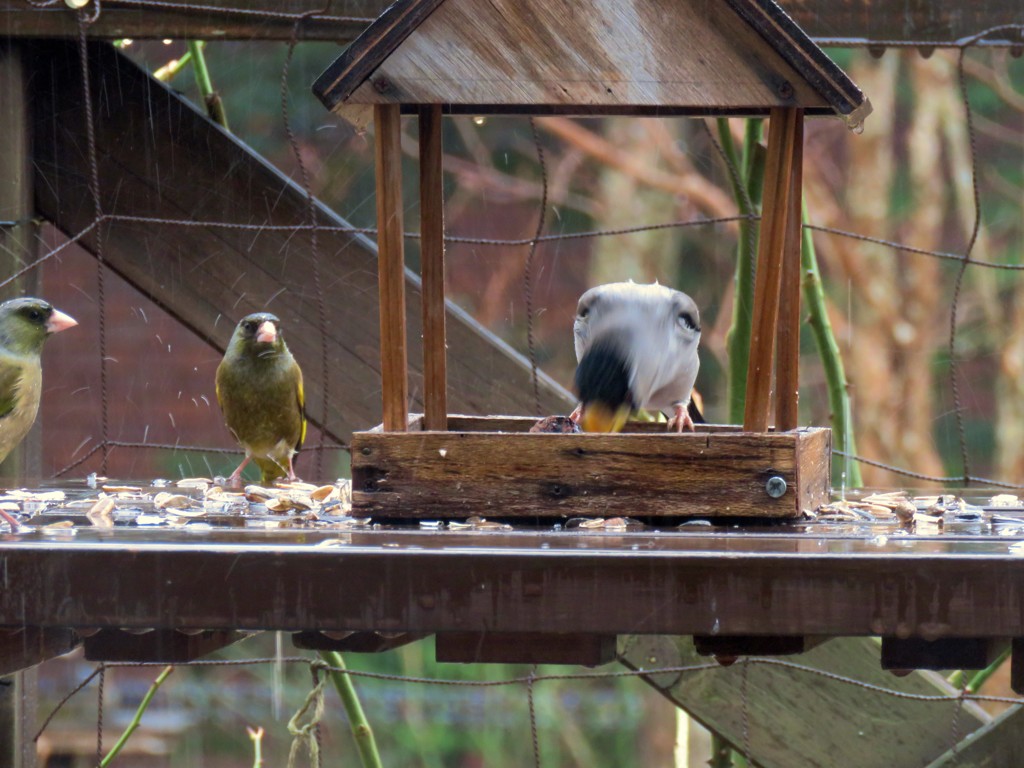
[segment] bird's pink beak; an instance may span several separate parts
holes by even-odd
[[[50,317],[45,326],[48,333],[53,334],[70,328],[78,325],[77,321],[68,315],[58,310],[54,309]]]
[[[277,330],[273,322],[265,321],[259,326],[256,336],[256,341],[262,343],[275,343],[277,338]]]

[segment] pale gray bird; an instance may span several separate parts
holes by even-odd
[[[701,332],[698,308],[688,294],[657,284],[637,284],[630,281],[598,286],[586,291],[580,299],[574,324],[575,352],[579,363],[575,376],[575,386],[581,402],[573,415],[585,431],[610,432],[621,430],[632,410],[641,409],[665,412],[669,417],[668,429],[680,432],[685,428],[693,430],[693,421],[687,410],[699,366],[698,347]]]

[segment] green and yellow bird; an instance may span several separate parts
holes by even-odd
[[[245,452],[245,458],[228,480],[233,487],[241,485],[241,473],[251,459],[260,469],[262,483],[268,484],[281,477],[294,481],[293,457],[302,445],[306,431],[302,371],[283,340],[279,318],[269,313],[254,313],[243,318],[238,324],[216,373],[216,395],[228,428]]]
[[[42,299],[24,297],[0,303],[0,462],[23,440],[35,421],[40,403],[42,384],[41,353],[45,341],[50,335],[77,325],[75,320]]]

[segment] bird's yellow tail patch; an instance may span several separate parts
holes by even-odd
[[[618,432],[622,430],[630,414],[630,407],[623,405],[613,409],[600,403],[593,402],[585,405],[580,421],[581,427],[585,432]]]

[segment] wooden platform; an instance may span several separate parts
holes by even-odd
[[[879,535],[877,526],[804,526],[786,522],[757,527],[666,524],[635,531],[579,528],[435,530],[405,527],[340,531],[160,528],[69,529],[0,536],[0,563],[6,578],[0,597],[0,626],[208,630],[217,629],[395,633],[492,632],[749,636],[886,636],[923,639],[1024,637],[1024,556],[1024,534]]]

